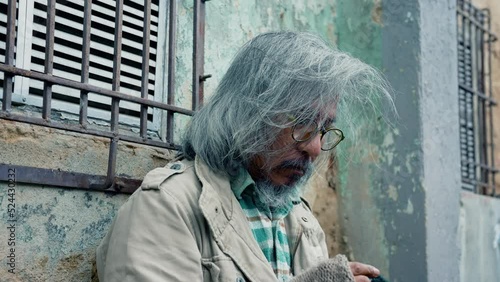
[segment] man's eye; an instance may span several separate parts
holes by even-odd
[[[304,132],[303,133],[303,137],[301,138],[305,139],[308,139],[313,135],[314,131],[309,131],[311,130]]]
[[[316,127],[315,126],[310,124],[301,126],[302,125],[297,124],[295,127],[294,132],[294,138],[297,140],[306,140],[310,138],[316,131]]]

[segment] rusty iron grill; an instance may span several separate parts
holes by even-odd
[[[495,167],[494,158],[495,149],[493,137],[493,111],[497,103],[493,98],[491,69],[492,59],[491,49],[493,44],[497,39],[491,31],[490,24],[490,14],[488,9],[478,9],[468,1],[458,0],[457,5],[458,75],[460,138],[461,164],[461,176],[463,189],[486,195],[497,196],[495,174],[499,172]]]
[[[176,150],[180,147],[174,143],[174,114],[191,116],[203,102],[203,82],[209,75],[203,75],[205,15],[205,0],[194,0],[193,12],[192,105],[191,109],[182,108],[174,105],[175,74],[177,5],[175,1],[168,1],[168,43],[167,104],[148,98],[151,50],[150,39],[150,24],[152,0],[144,0],[142,5],[144,12],[141,55],[143,60],[140,72],[140,95],[132,95],[121,91],[122,44],[124,23],[124,0],[116,0],[114,10],[114,43],[111,89],[89,83],[89,59],[91,51],[92,6],[97,1],[83,1],[83,30],[81,30],[82,50],[80,81],[54,75],[54,35],[56,23],[56,5],[63,3],[72,3],[65,1],[47,0],[46,4],[44,64],[42,72],[17,67],[14,60],[23,54],[16,54],[16,38],[19,34],[17,23],[20,15],[19,1],[9,0],[7,4],[0,3],[7,15],[5,38],[0,38],[5,44],[4,63],[0,63],[0,72],[3,76],[3,94],[1,98],[2,106],[0,113],[0,119],[8,120],[53,128],[95,136],[110,138],[107,175],[103,176],[41,168],[0,164],[0,180],[6,181],[7,169],[14,168],[18,171],[17,182],[85,189],[132,193],[141,181],[116,175],[116,165],[118,142],[123,141]],[[43,82],[41,117],[35,117],[14,111],[12,99],[14,80],[24,77]],[[51,120],[53,95],[53,89],[56,85],[79,90],[79,111],[77,124]],[[105,130],[92,128],[88,123],[89,93],[107,97],[111,100],[109,107],[111,114],[109,128]],[[139,104],[139,130],[136,136],[119,132],[120,102]],[[151,108],[166,111],[166,132],[164,138],[151,138],[148,134],[148,112]]]

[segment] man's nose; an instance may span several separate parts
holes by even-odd
[[[318,157],[321,152],[321,148],[322,144],[321,139],[321,134],[317,134],[317,135],[307,141],[299,143],[299,149],[307,154],[311,159],[313,161]]]

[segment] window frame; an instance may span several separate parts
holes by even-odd
[[[498,193],[495,181],[495,176],[499,171],[495,166],[495,148],[493,132],[493,109],[498,105],[493,96],[491,75],[492,68],[491,64],[492,56],[491,46],[498,38],[491,32],[491,21],[489,9],[480,9],[476,7],[468,0],[458,0],[457,5],[458,92],[460,137],[461,171],[462,189],[476,193],[499,198],[500,193]]]

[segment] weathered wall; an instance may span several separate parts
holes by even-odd
[[[340,224],[339,216],[338,189],[338,170],[336,162],[335,163],[331,158],[326,165],[321,166],[310,182],[310,187],[305,196],[313,208],[313,212],[325,232],[329,255],[333,256],[340,253],[346,254],[349,253],[349,247],[347,244],[346,237],[343,236],[342,228]]]
[[[425,196],[425,212],[421,214],[417,212],[413,215],[417,218],[425,214],[425,227],[426,237],[425,260],[427,264],[426,281],[459,281],[459,269],[460,249],[457,243],[457,237],[459,213],[459,194],[461,181],[460,168],[458,109],[458,79],[456,75],[458,71],[456,41],[456,0],[441,1],[423,0],[419,1],[420,9],[420,27],[421,45],[419,66],[420,70],[419,92],[422,138],[419,145],[422,151],[423,180],[421,185]],[[406,243],[410,244],[414,236],[409,236]],[[404,273],[399,271],[400,277],[404,277]],[[407,225],[401,225],[405,230]]]
[[[372,1],[338,1],[337,21],[338,42],[340,46],[383,70],[394,89],[395,101],[400,117],[393,127],[383,127],[376,120],[362,120],[358,122],[365,136],[361,147],[349,149],[355,159],[341,165],[339,171],[341,175],[340,196],[342,222],[354,259],[376,264],[391,281],[458,281],[459,249],[456,242],[456,235],[458,224],[460,180],[459,170],[458,117],[456,67],[456,42],[455,1],[398,1],[394,0]]]
[[[349,247],[347,253],[350,259],[360,261],[374,265],[386,276],[390,273],[385,244],[384,224],[375,202],[380,192],[374,188],[374,177],[370,171],[371,167],[376,166],[380,161],[378,147],[383,141],[387,129],[378,120],[376,116],[371,120],[358,120],[354,122],[361,133],[356,139],[348,138],[338,146],[339,162],[338,167],[339,179],[339,212],[343,229],[342,243]],[[381,70],[381,63],[382,57],[381,48],[382,13],[380,1],[355,0],[357,1],[344,0],[338,1],[335,22],[338,45],[341,50],[346,51]]]
[[[105,234],[117,210],[128,197],[123,194],[81,191],[70,189],[16,183],[13,197],[8,196],[8,187],[13,186],[3,182],[0,185],[0,216],[2,224],[0,231],[1,244],[0,249],[0,281],[90,281],[96,245]],[[12,165],[24,165],[101,175],[105,175],[106,171],[108,144],[105,138],[96,138],[35,126],[0,120],[0,161]],[[172,155],[167,151],[122,142],[118,148],[117,165],[117,173],[139,179],[150,169],[164,165]],[[8,274],[7,259],[11,247],[15,248],[16,263],[14,267],[16,275]],[[15,204],[15,230],[7,229],[12,219],[8,210],[8,204]],[[12,232],[15,236],[15,246],[8,246],[7,238],[12,238]],[[12,179],[19,176],[18,172],[8,172],[13,174]]]
[[[92,267],[96,247],[106,232],[116,212],[128,196],[33,185],[17,184],[15,198],[17,215],[16,238],[16,275],[6,273],[7,239],[11,232],[5,228],[9,217],[7,211],[7,183],[1,182],[0,187],[0,216],[2,223],[0,230],[0,281],[90,281],[92,277]],[[283,29],[315,31],[332,42],[335,38],[334,25],[335,0],[307,1],[302,0],[286,1],[245,1],[217,0],[206,3],[207,14],[206,18],[205,73],[214,75],[205,84],[205,97],[210,96],[239,46],[260,32]],[[19,124],[0,120],[0,163],[52,168],[105,175],[108,150],[106,140],[39,127]],[[191,25],[192,1],[179,1],[179,44],[177,48],[178,61],[177,68],[176,104],[189,107],[191,67],[187,60],[191,55]],[[173,156],[167,151],[141,147],[130,144],[121,144],[118,153],[118,173],[141,178],[151,169],[165,164]],[[334,190],[326,187],[327,178],[321,176],[316,179],[315,191],[322,190],[328,194],[328,198],[315,198],[316,193],[312,192],[311,197],[317,204],[316,212],[325,225],[331,251],[338,251],[338,229],[334,224],[336,220]],[[180,131],[186,120],[178,117],[176,132]]]
[[[500,199],[483,196],[467,192],[462,192],[461,197],[460,226],[459,239],[462,249],[462,253],[460,269],[460,281],[497,281],[500,276]]]

